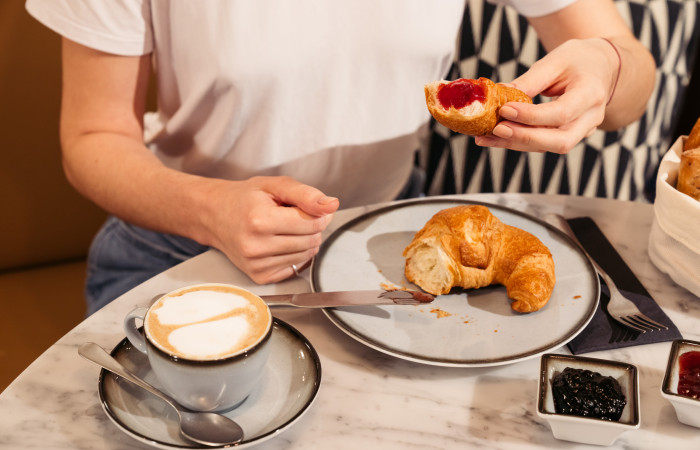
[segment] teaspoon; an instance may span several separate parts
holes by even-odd
[[[240,442],[243,438],[243,430],[236,422],[223,415],[211,412],[200,412],[188,410],[180,405],[173,399],[144,381],[129,371],[101,347],[94,343],[90,342],[80,345],[79,354],[86,359],[97,364],[107,370],[116,374],[150,392],[163,400],[177,411],[180,421],[180,431],[183,437],[200,444],[211,446],[231,445]]]

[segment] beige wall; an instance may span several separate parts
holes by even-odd
[[[83,257],[96,230],[104,219],[105,214],[78,194],[67,182],[62,170],[58,137],[58,127],[60,100],[60,37],[43,26],[26,13],[23,0],[1,0],[0,5],[0,213],[0,272],[5,269]]]

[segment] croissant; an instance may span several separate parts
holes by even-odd
[[[506,287],[508,296],[513,300],[512,309],[519,312],[526,313],[540,310],[548,301],[555,285],[555,270],[553,258],[548,248],[535,236],[521,229],[504,224],[483,205],[462,205],[438,211],[415,235],[412,241],[404,250],[406,279],[434,295],[447,294],[453,287],[478,288],[499,283]]]
[[[445,80],[432,82],[424,86],[427,107],[432,116],[441,124],[454,131],[467,135],[489,135],[500,119],[498,112],[503,105],[508,102],[517,102],[532,103],[532,99],[526,94],[518,89],[500,84],[496,84],[488,78],[479,78],[478,80],[470,79],[460,79],[450,82]]]
[[[700,147],[689,150],[683,151],[680,160],[677,185],[677,190],[688,195],[696,200],[700,201]]]
[[[700,117],[696,122],[684,143],[680,158],[680,162],[676,188],[680,192],[688,195],[696,200],[700,201]]]
[[[683,151],[694,149],[700,147],[700,119],[699,117],[688,136],[683,145]]]

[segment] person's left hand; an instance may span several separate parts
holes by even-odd
[[[521,151],[567,153],[582,139],[592,134],[604,119],[606,106],[612,91],[619,64],[615,51],[609,43],[599,38],[580,40],[568,40],[535,63],[525,74],[509,83],[533,97],[539,94],[550,97],[556,97],[553,101],[539,104],[530,104],[509,102],[500,109],[499,114],[504,120],[494,128],[493,135],[475,137],[476,145],[507,148]]]

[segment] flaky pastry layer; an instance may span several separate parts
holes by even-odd
[[[492,134],[493,129],[500,120],[498,112],[503,105],[508,102],[517,102],[532,103],[532,99],[525,93],[515,88],[495,83],[489,79],[483,77],[476,80],[469,80],[481,85],[484,89],[486,96],[483,108],[471,108],[467,107],[458,109],[453,106],[445,109],[438,99],[438,92],[441,86],[447,84],[451,81],[436,81],[425,85],[424,89],[428,110],[437,121],[451,130],[467,135],[475,136]]]

